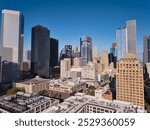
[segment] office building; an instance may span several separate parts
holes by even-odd
[[[126,33],[126,28],[117,28],[116,31],[116,36],[117,50],[117,60],[120,60],[124,55],[126,51],[126,37],[125,33],[126,35],[125,31]]]
[[[117,50],[117,60],[121,60],[119,59],[123,58],[124,54],[127,53],[132,53],[136,55],[136,20],[130,20],[126,22],[126,27],[122,28],[117,28],[116,32],[116,36]]]
[[[37,95],[39,94],[27,93],[21,92],[17,92],[17,93],[11,96],[8,96],[4,98],[0,99],[0,113],[40,113],[50,108],[51,107],[59,104],[59,100],[43,96]]]
[[[63,60],[65,58],[70,58],[71,60],[71,66],[73,63],[73,56],[72,45],[65,45],[65,46],[61,51],[60,56],[60,60]]]
[[[72,96],[64,100],[64,102],[58,105],[54,106],[49,109],[43,112],[56,113],[145,113],[148,111],[143,110],[142,107],[133,105],[132,103],[128,102],[121,101],[115,100],[112,101],[101,99],[97,97],[86,95],[83,93],[76,93],[75,96]]]
[[[45,27],[41,25],[38,25],[32,28],[32,37],[31,54],[31,72],[33,76],[37,76],[36,75],[46,78],[49,78],[50,74],[50,37],[49,39],[50,35],[50,31]]]
[[[132,53],[136,55],[136,20],[129,20],[131,21],[127,21],[126,24],[126,43],[127,41],[126,46],[127,44],[126,49],[126,53]]]
[[[126,53],[124,57],[117,63],[116,78],[116,96],[117,100],[120,100],[130,102],[134,104],[135,105],[142,106],[144,110],[144,89],[143,72],[143,68],[142,66],[137,59],[136,59],[134,54],[130,53]]]
[[[112,43],[112,47],[110,49],[110,53],[114,54],[113,55],[113,56],[117,56],[117,43],[113,42],[115,43]]]
[[[65,99],[70,97],[72,95],[77,92],[84,92],[82,91],[86,90],[86,83],[81,81],[77,79],[71,79],[63,80],[57,79],[59,80],[51,80],[49,83],[49,91],[48,91],[50,96],[53,97],[61,99]]]
[[[50,67],[54,67],[58,65],[58,51],[59,41],[57,39],[51,38],[50,39]]]
[[[22,13],[18,11],[8,10],[2,10],[2,21],[1,40],[1,60],[0,77],[0,81],[5,83],[14,81],[18,81],[21,77],[22,66],[23,58],[23,50],[24,32],[23,34],[24,28],[24,18]]]
[[[81,73],[81,77],[82,79],[86,79],[95,80],[96,78],[96,73],[95,64],[94,64],[91,62],[88,63],[88,64],[82,67]]]
[[[80,66],[80,58],[74,58],[74,62],[72,63],[74,63],[73,67],[75,68],[79,68]]]
[[[93,44],[92,47],[92,60],[95,61],[96,61],[96,58],[98,54],[97,46]]]
[[[61,79],[65,78],[69,78],[70,76],[71,63],[71,59],[69,58],[64,58],[64,60],[61,60],[60,70],[61,68],[60,74],[60,78],[63,78]]]
[[[107,51],[105,50],[103,50],[101,56],[101,62],[104,66],[106,69],[109,65],[109,56]]]
[[[73,49],[73,58],[79,57],[80,56],[78,51],[78,47],[76,45]]]
[[[150,78],[150,63],[146,63],[145,66],[145,73],[144,71],[145,75],[145,79]]]
[[[144,36],[144,46],[143,59],[145,65],[147,63],[150,62],[150,36]]]
[[[89,61],[92,61],[92,39],[90,37],[84,36],[86,37],[81,37],[80,40],[80,57],[81,57],[85,58],[87,64]]]

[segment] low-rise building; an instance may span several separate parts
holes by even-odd
[[[45,112],[54,113],[146,113],[146,111],[142,109],[142,107],[141,106],[133,105],[132,103],[120,101],[119,100],[115,100],[111,101],[102,99],[92,96],[86,95],[83,93],[76,93],[75,96],[72,96],[66,99],[60,104],[56,106],[54,106],[46,110]]]
[[[24,92],[31,93],[37,93],[44,90],[48,90],[49,88],[49,81],[51,80],[47,79],[44,79],[37,76],[37,77],[30,79],[25,80],[23,81],[17,82],[13,82],[13,87],[20,88],[22,88],[26,91]]]
[[[37,94],[26,93],[22,92],[19,92],[14,95],[5,97],[5,98],[0,99],[0,113],[38,113],[42,112],[47,109],[53,106],[55,106],[59,104],[59,100],[47,97],[37,95]]]
[[[65,81],[61,80],[51,80],[49,84],[49,95],[53,97],[56,97],[61,99],[65,99],[69,97],[75,93],[78,92],[83,92],[86,88],[86,83],[79,80],[67,79],[69,80],[63,80]]]

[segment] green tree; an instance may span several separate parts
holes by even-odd
[[[41,91],[37,93],[40,95],[45,96],[49,96],[48,91],[44,90]]]
[[[145,107],[148,113],[150,113],[150,104],[146,103],[145,102]]]
[[[20,91],[23,92],[24,92],[26,91],[22,88],[11,88],[9,89],[8,89],[6,94],[9,96],[9,95],[13,95]]]

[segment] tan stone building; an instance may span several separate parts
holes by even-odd
[[[144,89],[143,72],[143,68],[142,66],[132,53],[126,53],[124,57],[117,63],[116,80],[116,96],[117,100],[120,100],[130,102],[134,104],[135,105],[142,106],[144,110]]]
[[[105,50],[103,50],[101,56],[101,62],[104,66],[104,68],[107,68],[109,65],[109,61],[108,52]]]
[[[60,74],[60,78],[69,78],[70,76],[71,63],[71,59],[70,58],[66,58],[63,60],[61,60],[61,65]]]
[[[75,59],[74,57],[74,68],[79,68],[80,66],[80,58],[76,57]]]

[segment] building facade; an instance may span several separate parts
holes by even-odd
[[[122,28],[117,28],[116,32],[116,36],[117,50],[117,60],[121,60],[119,59],[123,58],[124,54],[127,53],[132,53],[136,55],[136,20],[130,20],[126,22],[126,27]]]
[[[106,69],[109,65],[109,56],[107,51],[103,50],[101,56],[101,62],[104,66]]]
[[[63,78],[61,79],[65,78],[69,78],[70,76],[71,63],[71,59],[70,58],[66,58],[63,60],[61,60],[61,64],[60,69],[61,69],[60,74],[60,78]]]
[[[127,44],[126,49],[126,53],[132,53],[136,55],[136,20],[130,20],[126,22],[126,40]]]
[[[51,38],[50,39],[50,67],[54,67],[58,65],[58,51],[59,41],[57,39]]]
[[[92,61],[92,39],[89,37],[81,37],[80,40],[80,56],[86,59],[86,63],[89,63],[87,62]]]
[[[87,64],[87,65],[82,67],[81,74],[81,78],[84,79],[90,79],[95,80],[96,78],[96,69],[94,64],[90,62]]]
[[[32,28],[32,36],[31,53],[31,72],[33,76],[37,76],[36,75],[46,78],[49,78],[50,74],[50,40],[49,35],[50,37],[50,32],[46,27],[39,25],[38,25]]]
[[[144,46],[143,59],[145,65],[147,63],[150,62],[150,36],[144,36]]]
[[[1,47],[1,67],[0,78],[1,82],[7,82],[18,81],[21,77],[22,66],[23,58],[23,50],[24,32],[24,18],[22,13],[18,11],[8,10],[2,10],[2,25],[1,36],[1,40],[2,44],[0,45]]]
[[[142,106],[144,110],[144,87],[143,72],[143,68],[142,66],[137,59],[136,59],[134,54],[130,53],[126,53],[125,57],[120,60],[117,64],[116,77],[116,96],[117,100],[120,100],[130,102],[134,104],[135,105]]]

